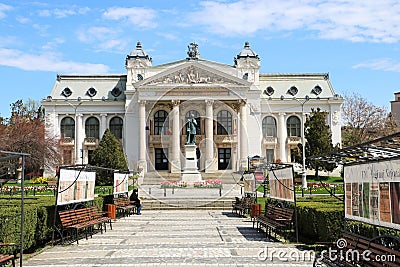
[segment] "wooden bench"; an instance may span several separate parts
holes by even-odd
[[[117,198],[114,198],[113,202],[116,207],[116,210],[118,214],[122,214],[124,216],[129,216],[136,211],[136,205],[132,204],[129,199],[128,197],[121,197]]]
[[[232,213],[235,213],[240,215],[241,216],[245,216],[250,213],[252,205],[253,204],[255,204],[255,198],[248,197],[244,197],[239,200],[240,201],[236,200],[232,205]]]
[[[0,266],[6,265],[5,266],[11,262],[12,266],[15,267],[15,261],[17,257],[17,248],[13,249],[13,254],[0,254]],[[14,243],[0,243],[0,248],[9,247],[17,247],[18,245]]]
[[[253,229],[256,223],[258,231],[263,229],[261,228],[265,228],[265,232],[267,236],[272,236],[272,230],[274,233],[274,238],[278,234],[282,234],[286,230],[291,230],[293,227],[293,221],[294,209],[275,206],[276,205],[266,205],[265,210],[263,214],[259,216],[257,216],[253,222]]]
[[[333,249],[336,252],[329,256],[329,253],[324,253],[317,256],[313,266],[315,266],[322,263],[327,266],[338,266],[342,267],[353,266],[365,266],[370,267],[386,266],[391,267],[400,266],[400,253],[399,249],[400,243],[400,239],[396,237],[384,236],[379,237],[372,239],[367,238],[362,236],[347,232],[343,232],[342,237]],[[387,238],[390,237],[394,242],[386,242],[386,246],[379,242],[383,238]],[[397,243],[395,247],[387,247],[391,243]]]
[[[79,237],[79,232],[84,230],[85,238],[88,239],[88,235],[92,236],[93,230],[96,225],[102,233],[103,227],[105,224],[105,219],[101,219],[92,217],[94,208],[92,211],[88,208],[79,208],[81,209],[71,210],[59,211],[59,215],[61,223],[62,228],[61,233],[61,238],[64,242],[64,231],[73,231],[75,235],[75,239],[78,244]]]
[[[92,206],[88,208],[89,210],[90,218],[91,216],[92,220],[97,220],[98,222],[103,224],[105,232],[107,230],[106,227],[107,222],[110,226],[111,231],[112,229],[112,221],[110,217],[108,217],[108,212],[100,212],[97,207],[98,206]]]

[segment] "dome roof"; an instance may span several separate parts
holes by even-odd
[[[244,48],[242,50],[237,56],[236,59],[245,58],[249,57],[250,58],[255,58],[259,59],[259,57],[250,47],[249,42],[245,42]]]
[[[136,49],[131,52],[129,56],[129,58],[139,58],[152,59],[150,58],[149,58],[148,54],[142,49],[142,46],[140,42],[137,42]]]

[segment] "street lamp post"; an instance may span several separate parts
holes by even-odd
[[[74,105],[70,103],[68,101],[67,104],[71,106],[74,110],[75,130],[74,128],[75,135],[74,142],[74,160],[75,164],[77,163],[77,159],[79,158],[77,147],[77,138],[78,140],[77,131],[77,126],[78,128],[77,121],[77,109],[83,102],[78,103],[80,104]],[[83,161],[83,156],[82,158],[82,163]],[[78,101],[80,101],[79,98]]]
[[[307,189],[307,183],[306,176],[307,178],[306,170],[306,166],[305,147],[305,133],[304,108],[304,104],[310,100],[309,96],[307,95],[306,95],[304,100],[302,101],[301,101],[296,98],[294,98],[295,100],[301,104],[301,117],[302,115],[301,124],[301,128],[302,148],[302,194],[304,197],[304,190]]]

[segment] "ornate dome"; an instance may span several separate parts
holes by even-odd
[[[244,48],[242,50],[237,56],[236,59],[247,58],[254,58],[259,59],[259,57],[250,47],[249,42],[245,42]]]
[[[139,59],[139,58],[143,59],[147,59],[151,60],[151,56],[150,58],[147,53],[142,49],[142,46],[140,42],[137,42],[136,49],[132,51],[128,57],[130,58],[134,58]]]

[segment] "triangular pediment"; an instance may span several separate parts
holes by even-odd
[[[202,84],[232,86],[244,87],[248,87],[252,84],[247,81],[236,77],[216,69],[210,67],[200,63],[196,61],[188,61],[188,62],[168,70],[163,71],[147,79],[141,81],[135,84],[135,87],[139,88],[142,87],[166,87],[170,85],[191,85]]]

